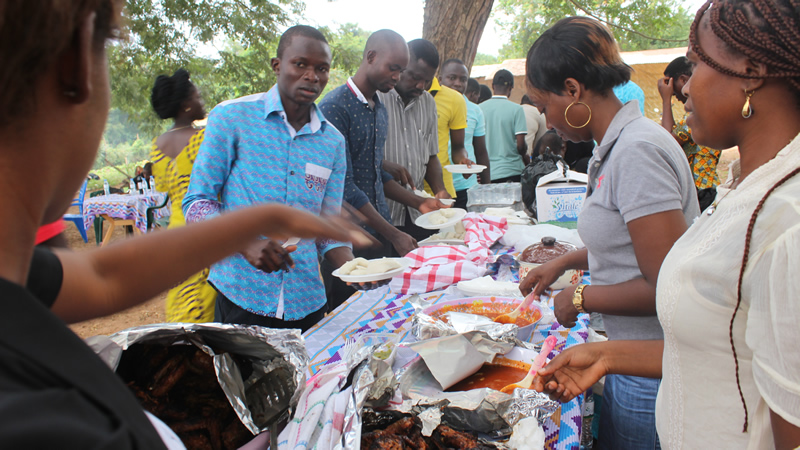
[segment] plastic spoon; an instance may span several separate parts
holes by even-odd
[[[295,237],[293,237],[289,239],[281,246],[284,248],[286,248],[290,246],[297,245],[300,241],[302,239]]]
[[[551,335],[546,338],[539,354],[534,359],[530,369],[525,378],[519,382],[508,385],[502,388],[501,392],[508,394],[512,394],[515,388],[530,389],[534,377],[539,369],[540,369],[545,365],[547,356],[551,352],[555,346],[557,341],[556,337]]]
[[[527,309],[536,297],[532,294],[535,290],[535,286],[534,289],[515,310],[510,313],[497,316],[493,321],[497,323],[510,324],[514,324],[522,312]]]

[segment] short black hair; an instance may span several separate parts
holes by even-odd
[[[465,93],[480,92],[480,86],[481,86],[478,81],[474,78],[469,78],[468,80],[467,87]]]
[[[664,75],[671,78],[677,78],[683,75],[691,76],[692,72],[691,66],[688,58],[684,56],[680,56],[669,63],[666,67],[664,71]]]
[[[415,39],[408,42],[409,51],[413,60],[422,59],[426,64],[434,69],[438,69],[439,65],[439,54],[434,44],[428,40],[422,39]]]
[[[529,105],[533,106],[533,104],[528,95],[526,94],[524,94],[521,99],[520,104],[523,105]]]
[[[190,79],[190,74],[188,70],[180,67],[172,76],[160,75],[156,78],[154,85],[151,92],[151,104],[157,115],[162,119],[172,118],[176,117],[183,102],[188,99],[190,93],[193,85]]]
[[[544,154],[544,149],[552,144],[555,148],[550,149],[555,153],[560,152],[561,146],[563,145],[563,141],[556,131],[552,129],[546,131],[534,146],[532,154],[535,157]]]
[[[444,61],[441,66],[442,68],[443,69],[451,64],[458,64],[466,67],[465,63],[460,59],[456,58],[451,58]]]
[[[283,53],[284,49],[290,45],[292,40],[296,36],[303,36],[321,41],[328,45],[328,41],[320,31],[313,27],[305,25],[296,25],[288,29],[281,35],[276,53],[277,58],[281,58]]]
[[[493,78],[492,86],[504,86],[513,88],[514,84],[514,78],[513,74],[509,71],[505,69],[501,69],[496,72]]]
[[[489,99],[493,96],[492,90],[487,86],[482,84],[480,87],[480,93],[478,103],[481,103]]]
[[[537,89],[561,95],[564,90],[564,81],[568,78],[573,78],[590,90],[600,93],[606,93],[614,87],[629,81],[632,70],[621,58],[618,46],[611,32],[599,21],[585,17],[569,17],[560,20],[552,27],[545,31],[534,43],[527,54],[526,69],[529,85]]]

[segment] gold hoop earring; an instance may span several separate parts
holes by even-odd
[[[192,108],[191,107],[187,107],[185,110],[185,112],[187,112],[191,111]]]
[[[586,103],[578,101],[578,102],[573,101],[565,110],[564,115],[565,120],[568,125],[573,128],[578,129],[586,127],[590,123],[592,116],[592,112],[590,107]],[[567,116],[569,109],[576,104],[580,104],[584,106],[588,109],[589,113],[589,117],[583,125],[577,126],[571,124]]]
[[[743,106],[741,113],[742,117],[746,119],[751,117],[753,111],[751,106],[750,105],[750,99],[754,93],[754,91],[748,92],[745,89],[746,100]]]

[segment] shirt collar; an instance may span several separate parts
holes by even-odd
[[[508,97],[504,95],[494,95],[490,98],[497,98],[504,99],[508,100]]]
[[[363,103],[368,105],[368,101],[364,95],[357,86],[354,81],[352,77],[349,77],[347,81],[347,85],[351,92]]]
[[[610,123],[600,144],[596,146],[593,152],[596,159],[601,160],[605,157],[614,145],[625,127],[634,120],[643,117],[637,103],[633,102],[628,102],[622,106]]]
[[[268,92],[264,94],[265,112],[265,119],[271,114],[276,113],[283,120],[291,137],[295,137],[298,133],[288,121],[278,90],[277,83]],[[310,113],[310,121],[303,127],[309,126],[311,133],[315,133],[321,129],[324,123],[328,123],[318,110],[316,105],[312,103]]]
[[[431,88],[430,86],[429,92],[434,92],[439,91],[441,90],[441,86],[439,82],[437,77],[434,77],[432,83]]]

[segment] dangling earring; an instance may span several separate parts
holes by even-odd
[[[742,117],[746,119],[751,117],[753,111],[750,105],[750,99],[755,91],[748,92],[745,89],[746,100],[743,106],[741,113]]]
[[[191,111],[192,108],[191,107],[187,107],[185,110],[185,112],[187,112]]]
[[[578,102],[573,101],[565,110],[564,115],[565,120],[570,127],[577,129],[583,128],[588,125],[591,120],[592,116],[592,112],[590,107],[586,103],[578,101]],[[569,109],[576,104],[580,104],[584,106],[588,109],[589,113],[589,117],[583,125],[577,126],[571,124],[567,116]]]

